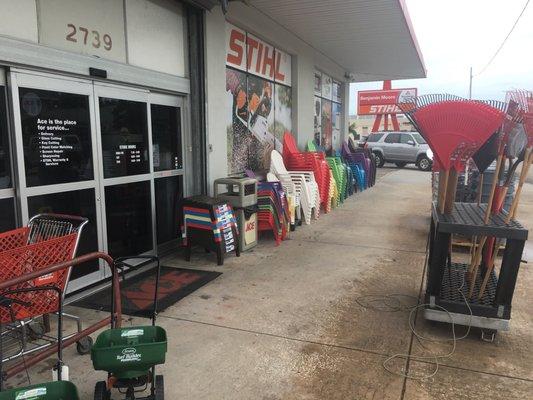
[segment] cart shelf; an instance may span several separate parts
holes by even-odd
[[[436,203],[433,203],[432,213],[438,229],[441,232],[460,234],[467,236],[491,236],[501,238],[505,238],[523,240],[527,240],[528,232],[520,223],[515,220],[511,220],[508,224],[505,221],[507,214],[505,211],[497,215],[491,215],[488,223],[484,224],[485,213],[487,205],[474,203],[455,203],[451,214],[442,214],[438,213]]]
[[[439,296],[434,303],[452,312],[469,314],[470,312],[461,293],[462,292],[466,297],[468,293],[469,281],[463,277],[468,269],[468,265],[461,263],[454,263],[445,267]],[[480,271],[478,273],[473,296],[468,301],[470,307],[474,315],[483,315],[489,317],[496,317],[497,315],[493,306],[497,289],[498,278],[493,270],[482,298],[478,300],[478,295],[482,278]]]
[[[505,223],[506,213],[491,217],[488,224],[484,224],[484,214],[487,206],[473,203],[456,203],[451,214],[438,214],[435,202],[432,211],[428,267],[427,271],[426,302],[429,306],[425,309],[425,318],[449,323],[450,315],[439,307],[443,307],[451,313],[455,323],[493,330],[508,330],[511,314],[512,299],[522,256],[523,249],[528,236],[528,230],[515,220]],[[493,270],[483,297],[478,300],[479,287],[485,272],[483,264],[479,269],[473,296],[468,300],[472,314],[459,291],[464,279],[468,266],[454,262],[450,256],[451,234],[461,234],[467,236],[489,236],[506,239],[501,267],[498,276]],[[467,295],[470,281],[465,281],[462,291]]]

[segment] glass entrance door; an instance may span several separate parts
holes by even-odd
[[[104,223],[107,251],[114,257],[147,253],[154,253],[154,192],[152,172],[153,168],[151,155],[152,149],[149,121],[149,92],[95,84],[95,101],[97,112],[100,164],[100,180],[105,218]]]
[[[108,252],[113,257],[142,254],[155,254],[162,245],[172,243],[178,236],[179,230],[177,213],[178,201],[183,194],[183,157],[182,142],[183,120],[182,116],[183,100],[177,96],[157,94],[144,90],[104,84],[78,79],[52,76],[24,71],[13,71],[11,75],[15,126],[22,221],[25,225],[30,217],[38,213],[49,212],[81,215],[90,219],[82,235],[78,255],[98,250]],[[109,276],[108,268],[95,262],[73,270],[69,291],[77,290]],[[0,201],[4,190],[0,185]],[[0,147],[4,138],[0,134]],[[0,165],[0,184],[2,180]]]
[[[154,184],[156,217],[156,243],[159,251],[163,252],[176,247],[180,231],[178,209],[180,200],[184,195],[184,183],[183,179],[184,169],[183,134],[184,120],[182,112],[183,102],[181,98],[173,96],[151,93],[150,98],[150,124],[153,147]]]
[[[89,220],[82,234],[78,249],[78,255],[96,251],[104,245],[101,233],[102,218],[100,202],[100,191],[95,170],[97,163],[97,156],[93,84],[89,82],[75,79],[55,78],[38,74],[12,72],[11,79],[13,100],[18,183],[22,224],[26,224],[31,216],[41,213],[60,213],[86,216]],[[75,290],[103,278],[104,274],[103,266],[96,262],[90,262],[72,270],[69,291]]]

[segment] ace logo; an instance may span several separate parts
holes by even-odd
[[[246,225],[246,230],[245,228],[246,232],[247,232],[255,230],[255,221],[251,222],[248,222]]]

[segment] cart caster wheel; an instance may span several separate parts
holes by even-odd
[[[93,339],[89,336],[88,336],[81,339],[77,342],[76,343],[76,347],[77,351],[80,355],[84,355],[89,354],[93,345]]]
[[[156,375],[155,383],[155,387],[154,400],[164,400],[164,379],[163,375]]]
[[[109,390],[108,390],[106,382],[102,381],[100,381],[96,383],[94,393],[94,400],[109,400],[111,399],[111,395]]]
[[[29,337],[34,340],[37,340],[41,338],[45,335],[46,331],[44,324],[43,324],[39,322],[36,322],[29,324],[28,328]]]
[[[496,330],[488,329],[482,329],[481,332],[481,340],[485,341],[486,342],[493,343],[496,337],[497,332]]]

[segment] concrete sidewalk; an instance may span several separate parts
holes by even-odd
[[[194,252],[192,262],[188,263],[177,257],[164,259],[164,265],[223,271],[222,275],[160,314],[159,322],[169,333],[169,351],[166,365],[161,369],[165,375],[167,399],[264,399],[524,399],[533,397],[532,300],[527,290],[533,282],[533,276],[527,263],[521,270],[514,301],[511,331],[499,333],[494,343],[481,342],[477,329],[468,338],[459,342],[453,357],[442,359],[436,376],[423,382],[388,373],[381,364],[387,357],[395,353],[427,355],[428,351],[448,353],[452,343],[424,343],[425,349],[414,339],[408,324],[409,311],[386,312],[364,308],[358,303],[365,295],[406,294],[405,302],[415,302],[424,287],[423,273],[430,204],[430,175],[413,170],[380,169],[380,175],[384,175],[373,189],[352,197],[343,205],[329,214],[323,214],[314,225],[301,227],[277,248],[272,240],[264,239],[254,251],[243,253],[240,258],[228,257],[223,267],[219,267],[201,251]],[[73,348],[67,348],[65,359],[71,370],[71,377],[81,390],[83,399],[91,399],[94,382],[106,376],[100,372],[92,372],[89,356],[78,356]],[[435,365],[430,361],[422,363],[400,359],[389,364],[391,369],[421,374],[430,372]],[[439,338],[451,337],[449,326],[442,324],[431,325],[418,317],[417,326],[421,332]],[[520,214],[533,221],[533,188],[529,184],[524,191],[524,203]],[[30,370],[35,381],[48,379],[51,360]],[[72,311],[86,315],[88,319],[101,318],[102,313],[77,309]],[[11,383],[23,383],[25,376],[21,375]],[[132,319],[125,324],[135,324],[143,321]]]

